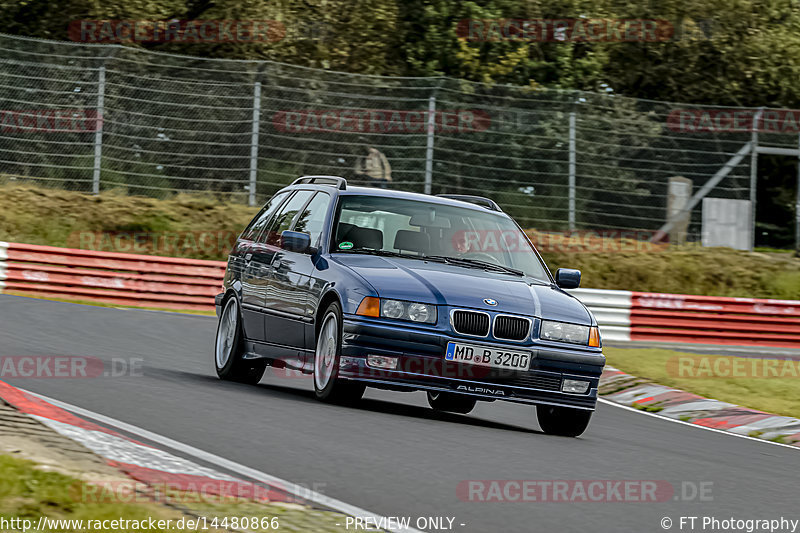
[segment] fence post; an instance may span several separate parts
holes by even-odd
[[[258,165],[259,131],[260,118],[261,96],[261,82],[256,81],[254,87],[253,110],[252,121],[251,144],[250,164],[249,187],[249,197],[248,206],[256,206],[257,171]]]
[[[757,190],[758,150],[758,124],[765,108],[760,108],[755,114],[753,120],[751,136],[751,162],[750,185],[751,232],[751,237],[750,250],[752,251],[755,245],[756,233],[756,210]]]
[[[569,187],[568,212],[568,226],[570,231],[575,231],[576,203],[576,111],[571,111],[569,117],[569,178],[568,183]]]
[[[798,155],[797,191],[796,195],[795,214],[795,255],[800,257],[800,155]],[[798,148],[800,151],[800,134],[798,137]]]
[[[104,112],[105,79],[106,75],[105,64],[100,66],[98,74],[98,89],[96,109],[97,116],[95,138],[92,189],[92,193],[96,196],[100,191],[100,179],[101,171],[102,149],[103,126],[105,117]]]
[[[424,194],[431,194],[432,190],[432,179],[433,161],[434,141],[436,102],[436,98],[433,94],[429,99],[427,133],[427,139],[426,156],[425,171]]]

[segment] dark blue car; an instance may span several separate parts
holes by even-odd
[[[300,178],[276,194],[242,232],[229,258],[222,293],[216,297],[218,324],[214,361],[219,378],[257,384],[268,365],[312,374],[317,399],[332,402],[357,402],[367,386],[403,391],[426,391],[433,409],[468,414],[479,401],[505,400],[536,405],[539,424],[546,433],[575,436],[585,431],[597,401],[598,381],[605,363],[596,320],[583,304],[562,289],[578,287],[581,272],[559,268],[554,278],[524,232],[492,201],[482,197],[451,195],[434,196],[372,188],[349,187],[343,178],[315,176]]]

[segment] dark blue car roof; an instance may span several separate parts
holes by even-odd
[[[406,199],[460,207],[472,209],[479,211],[488,211],[485,207],[464,201],[424,194],[390,189],[367,187],[352,186],[348,185],[346,190],[341,190],[330,185],[322,184],[297,184],[284,188],[287,190],[300,189],[333,190],[341,196],[350,196],[354,195]],[[501,211],[490,211],[500,215],[509,216]]]

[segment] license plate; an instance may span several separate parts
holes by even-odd
[[[445,360],[457,362],[469,363],[476,365],[497,368],[524,370],[528,370],[531,362],[531,352],[511,350],[504,348],[498,348],[454,342],[448,342]]]

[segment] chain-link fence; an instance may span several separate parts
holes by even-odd
[[[668,220],[669,181],[678,176],[689,180],[691,194],[708,184],[711,197],[749,200],[752,188],[750,159],[752,110],[715,109],[705,114],[693,106],[632,99],[615,95],[487,85],[446,78],[394,78],[345,74],[262,61],[217,60],[149,52],[131,47],[56,42],[0,35],[0,177],[5,181],[32,181],[90,193],[122,187],[130,194],[164,197],[183,191],[218,194],[222,200],[262,203],[276,190],[303,174],[334,174],[358,181],[356,171],[370,148],[382,153],[391,167],[391,187],[422,192],[477,194],[492,197],[524,226],[549,230],[582,229],[659,230]],[[797,136],[777,135],[773,145],[788,143],[795,149]],[[691,209],[691,230],[698,231],[700,203]],[[733,111],[742,114],[744,123],[731,125]],[[704,126],[703,121],[724,122],[724,127]]]

